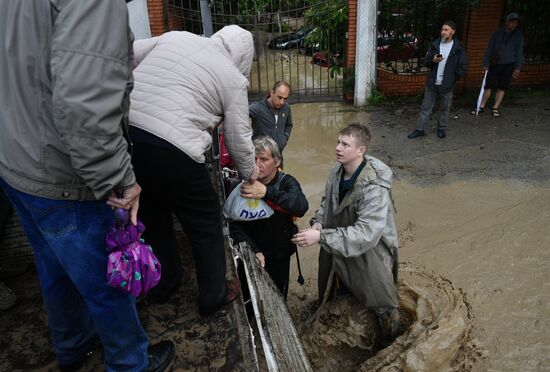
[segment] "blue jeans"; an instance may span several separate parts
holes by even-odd
[[[453,94],[452,90],[444,93],[440,92],[440,88],[436,85],[433,90],[426,86],[423,101],[421,107],[420,115],[416,129],[420,130],[424,130],[437,99],[439,96],[440,102],[438,121],[438,128],[442,130],[446,128],[452,102]]]
[[[0,177],[0,184],[16,210],[27,237],[33,248],[39,280],[48,317],[48,325],[59,364],[68,364],[78,360],[100,340],[104,348],[106,371],[141,371],[147,367],[147,336],[139,320],[133,297],[106,285],[107,254],[105,244],[105,234],[113,219],[113,211],[102,201],[52,200],[23,193],[13,188]]]

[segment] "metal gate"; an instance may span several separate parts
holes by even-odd
[[[330,0],[326,1],[312,0],[230,0],[211,0],[202,2],[203,6],[207,5],[211,13],[213,33],[229,24],[237,24],[253,33],[255,45],[255,56],[250,76],[250,84],[249,95],[250,99],[261,99],[277,80],[285,80],[291,85],[293,102],[342,100],[342,81],[344,74],[344,53],[346,49],[347,5],[346,0]],[[204,33],[201,17],[201,0],[164,0],[165,25],[166,29],[187,31],[200,35]]]

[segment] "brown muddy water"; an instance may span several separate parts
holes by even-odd
[[[337,300],[308,328],[304,323],[314,307],[317,296],[316,281],[318,246],[299,249],[306,285],[298,286],[295,267],[292,263],[289,308],[302,334],[302,340],[315,370],[458,371],[550,371],[550,303],[550,186],[550,122],[548,118],[549,103],[547,99],[532,107],[518,103],[505,120],[495,123],[493,118],[471,118],[465,109],[454,110],[446,141],[439,140],[431,130],[421,140],[407,140],[406,136],[418,116],[416,107],[400,108],[397,114],[379,110],[357,112],[353,107],[336,104],[301,104],[292,106],[294,127],[289,144],[285,151],[285,171],[298,179],[310,203],[308,214],[298,222],[300,227],[308,227],[308,221],[319,204],[328,170],[334,159],[334,149],[338,130],[350,122],[360,121],[369,125],[373,137],[370,153],[391,165],[395,173],[393,190],[400,241],[400,296],[401,312],[407,320],[407,330],[393,345],[380,351],[374,338],[377,326],[372,316],[351,300]],[[516,137],[518,124],[524,124],[520,142]]]

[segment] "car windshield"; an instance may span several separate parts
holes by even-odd
[[[311,31],[311,28],[307,27],[304,27],[295,32],[295,34],[296,36],[301,37],[305,35]]]

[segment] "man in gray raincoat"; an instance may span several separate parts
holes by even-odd
[[[400,331],[399,307],[396,286],[397,277],[398,245],[397,231],[394,219],[390,191],[392,176],[392,170],[381,161],[365,154],[371,137],[367,126],[353,123],[340,132],[336,149],[336,164],[330,171],[320,207],[310,222],[313,227],[301,231],[294,236],[293,242],[299,246],[307,246],[319,243],[321,247],[319,259],[318,285],[321,306],[336,292],[350,292],[362,304],[376,312],[379,318],[382,331],[382,341],[387,344],[397,337]]]

